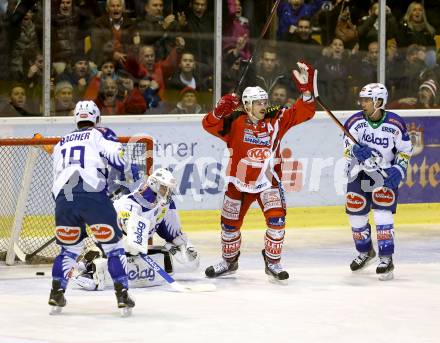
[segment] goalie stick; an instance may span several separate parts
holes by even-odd
[[[216,290],[216,286],[213,284],[201,284],[189,286],[183,285],[175,280],[175,279],[164,270],[152,259],[146,254],[139,254],[140,257],[156,272],[169,284],[171,288],[178,292],[211,292]]]
[[[359,143],[353,136],[349,131],[336,117],[331,111],[326,104],[322,101],[317,92],[317,86],[315,83],[315,100],[322,108],[331,118],[344,133],[345,135],[351,139],[354,143],[359,145]],[[388,177],[387,173],[381,168],[379,166],[376,161],[374,162],[378,172],[381,174],[384,179]],[[373,151],[372,154],[375,157],[379,157],[375,151]]]

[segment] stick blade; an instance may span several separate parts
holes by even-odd
[[[213,292],[217,289],[215,285],[213,284],[205,283],[207,284],[196,284],[188,286],[175,281],[175,282],[170,283],[170,285],[173,289],[174,290],[178,292]]]

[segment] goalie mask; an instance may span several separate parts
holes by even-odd
[[[79,101],[76,105],[74,111],[75,123],[78,124],[79,122],[83,122],[87,121],[91,122],[95,124],[99,123],[100,115],[100,111],[96,104],[92,101]]]
[[[365,85],[361,90],[359,94],[360,99],[361,98],[371,98],[373,101],[375,110],[376,109],[385,109],[385,106],[387,102],[388,94],[386,87],[383,84],[379,83],[372,83]],[[382,100],[382,104],[379,106],[377,106],[379,100]]]
[[[152,191],[156,193],[158,203],[162,205],[166,205],[171,201],[171,197],[176,186],[177,182],[171,172],[163,168],[159,168],[150,175],[147,180],[147,186],[151,188]]]

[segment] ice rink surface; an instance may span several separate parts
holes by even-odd
[[[176,293],[166,286],[130,290],[137,302],[131,317],[121,318],[117,309],[113,291],[89,292],[69,288],[66,293],[68,303],[60,316],[49,316],[48,296],[50,287],[49,266],[0,266],[0,343],[34,343],[163,342],[190,343],[203,342],[251,342],[339,343],[350,342],[419,343],[440,342],[440,225],[421,225],[396,228],[395,280],[380,282],[375,274],[376,263],[359,273],[352,273],[348,266],[355,254],[349,228],[287,230],[283,264],[292,276],[287,286],[272,284],[266,278],[261,252],[263,244],[263,230],[243,232],[242,253],[237,274],[211,281],[203,277],[205,267],[220,260],[219,232],[189,233],[191,239],[200,252],[201,266],[199,272],[173,275],[176,279],[187,285],[211,282],[217,286],[217,291],[209,293]],[[45,271],[45,276],[36,276],[35,271]]]

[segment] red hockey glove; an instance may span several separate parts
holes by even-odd
[[[305,92],[310,91],[313,96],[314,92],[314,84],[316,76],[316,72],[312,65],[304,60],[300,60],[297,64],[300,71],[293,70],[292,75],[292,79],[296,82],[296,86],[300,93],[304,93]]]
[[[222,96],[214,110],[214,113],[216,117],[220,119],[220,118],[227,117],[232,114],[233,111],[239,106],[240,102],[238,98],[233,94],[227,94],[223,96]]]

